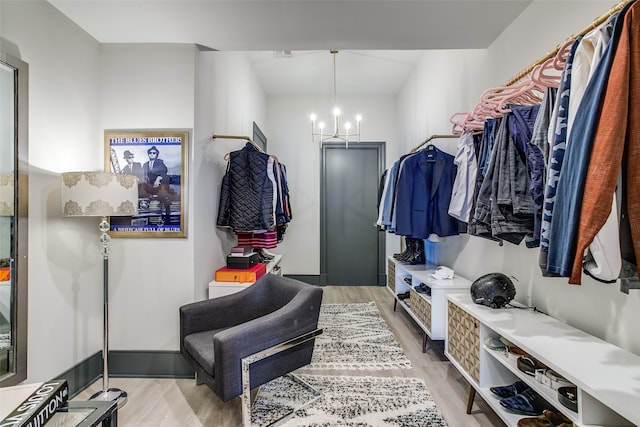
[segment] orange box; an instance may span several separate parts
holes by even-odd
[[[266,273],[266,264],[262,263],[254,265],[247,269],[230,269],[226,267],[223,267],[215,271],[215,280],[221,282],[240,282],[238,283],[254,282]]]
[[[10,268],[0,268],[0,281],[7,281],[11,280]]]

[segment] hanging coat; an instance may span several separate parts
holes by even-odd
[[[462,232],[466,232],[466,224],[452,217],[448,213],[452,191],[457,169],[455,165],[453,156],[441,151],[434,146],[430,147],[410,156],[405,159],[398,180],[396,194],[396,234],[418,239],[427,239],[432,233],[442,237],[456,235]]]

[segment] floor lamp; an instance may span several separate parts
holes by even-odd
[[[138,215],[138,179],[135,175],[117,174],[102,172],[70,172],[62,174],[61,191],[62,208],[64,216],[90,216],[103,218],[99,224],[101,249],[103,258],[104,324],[103,336],[104,340],[103,351],[103,389],[91,396],[90,400],[97,400],[110,401],[117,400],[119,408],[126,403],[127,395],[125,391],[115,388],[109,388],[108,353],[108,265],[110,237],[107,233],[110,227],[107,216],[127,216]]]

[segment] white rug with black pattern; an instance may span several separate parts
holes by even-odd
[[[281,425],[292,427],[327,427],[331,426],[372,427],[394,426],[413,427],[447,427],[446,423],[422,379],[416,378],[391,377],[309,375],[299,374],[300,378],[322,393],[322,397],[307,407],[299,410]],[[268,425],[287,414],[313,397],[312,393],[287,377],[281,377],[262,386],[257,395],[252,412],[252,425],[260,427]]]
[[[318,327],[323,329],[323,333],[316,339],[312,362],[305,369],[319,370],[324,369],[353,370],[372,370],[402,368],[411,368],[411,363],[402,349],[377,308],[374,302],[366,303],[326,304],[321,305]]]
[[[7,349],[11,347],[11,342],[10,333],[0,333],[0,350]]]

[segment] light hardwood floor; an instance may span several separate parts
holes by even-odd
[[[441,342],[429,343],[426,353],[422,353],[422,334],[413,321],[401,308],[393,312],[393,295],[384,287],[329,286],[324,288],[323,303],[349,303],[374,301],[412,363],[412,369],[402,369],[367,371],[322,371],[323,374],[331,375],[419,377],[423,379],[450,427],[501,427],[505,425],[480,397],[476,397],[471,414],[465,414],[469,389],[468,383],[443,356]],[[110,386],[128,391],[128,402],[119,411],[118,422],[121,427],[139,426],[188,427],[206,426],[219,427],[241,427],[240,398],[224,403],[204,385],[196,386],[195,380],[177,379],[136,379],[110,378]],[[101,388],[102,383],[100,379],[77,396],[74,400],[84,400]]]

